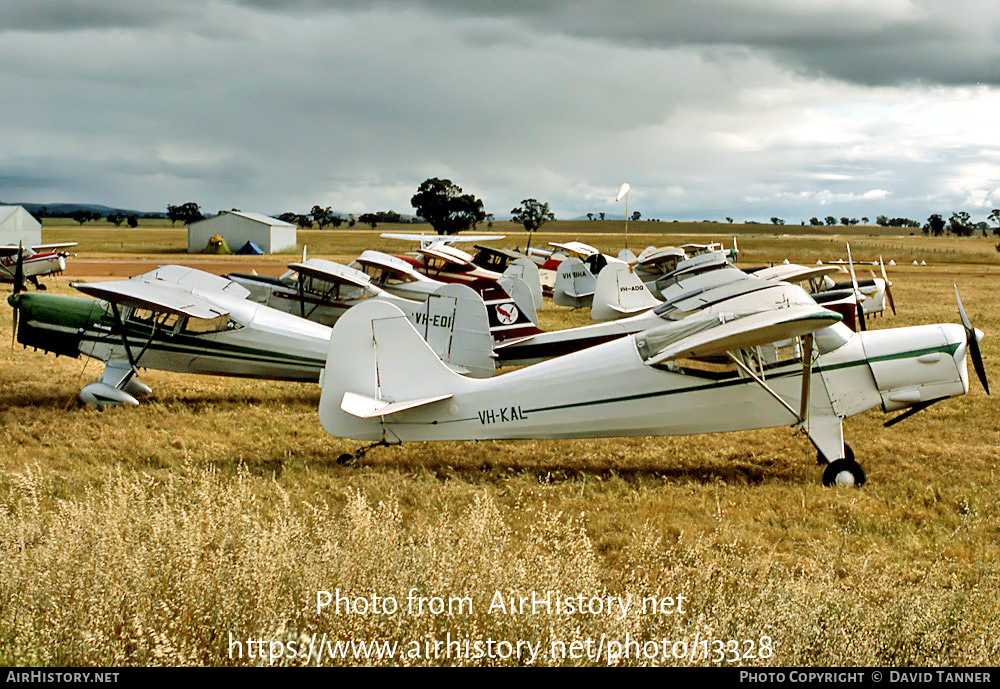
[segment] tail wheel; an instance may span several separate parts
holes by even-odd
[[[823,485],[829,487],[833,486],[840,487],[861,487],[866,481],[866,476],[862,467],[852,458],[844,458],[836,460],[828,465],[824,471],[823,476]]]

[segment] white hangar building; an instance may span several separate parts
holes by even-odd
[[[199,253],[205,249],[211,237],[218,235],[222,237],[231,251],[237,251],[249,241],[254,242],[263,252],[268,254],[295,247],[297,242],[297,229],[295,225],[258,213],[235,211],[222,211],[219,215],[191,223],[188,227],[188,253]]]
[[[21,206],[0,206],[0,245],[17,245],[20,241],[25,246],[42,245],[41,232],[41,223],[37,220]]]

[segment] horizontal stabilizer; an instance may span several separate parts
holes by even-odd
[[[341,409],[349,414],[364,419],[390,415],[399,412],[451,398],[453,394],[447,394],[430,397],[393,402],[346,391],[343,396],[341,403]]]

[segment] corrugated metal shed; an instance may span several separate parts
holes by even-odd
[[[41,224],[21,206],[0,206],[0,245],[16,245],[20,241],[25,246],[38,245],[42,243],[41,234]]]
[[[204,250],[212,236],[220,235],[230,247],[240,248],[249,241],[253,242],[266,253],[273,253],[297,246],[297,228],[292,224],[258,213],[235,211],[223,211],[219,215],[193,223],[188,226],[188,253],[198,253]]]

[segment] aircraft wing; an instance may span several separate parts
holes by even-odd
[[[129,279],[119,281],[87,283],[70,283],[73,287],[86,294],[118,304],[124,304],[156,311],[173,313],[203,319],[211,319],[228,314],[228,311],[195,296],[188,292],[140,280]]]
[[[67,242],[63,243],[56,243],[33,245],[24,245],[23,248],[28,255],[32,252],[43,252],[76,246],[77,242]],[[16,245],[0,245],[0,255],[9,255],[16,254],[20,248]]]
[[[197,289],[223,292],[236,298],[246,298],[251,293],[245,287],[232,280],[197,269],[186,266],[168,265],[159,266],[153,270],[129,280],[133,282],[142,282],[156,286],[175,285],[185,290]]]
[[[288,264],[288,268],[301,274],[333,282],[348,283],[364,288],[370,286],[371,281],[370,277],[362,271],[328,260],[311,258],[306,261]]]
[[[419,251],[423,255],[462,265],[469,265],[472,263],[471,256],[462,251],[450,246],[433,245],[420,248]]]
[[[644,250],[638,257],[636,262],[642,265],[653,265],[666,259],[671,258],[676,258],[679,260],[684,260],[686,255],[683,249],[670,247],[658,248],[653,251]]]
[[[795,264],[782,264],[767,268],[763,268],[753,273],[757,277],[764,279],[771,279],[792,282],[799,282],[843,272],[838,266],[828,265],[820,265],[808,267]]]
[[[55,243],[32,245],[31,248],[35,251],[41,252],[72,247],[77,246],[78,242],[63,242],[61,243]]]
[[[458,242],[469,242],[490,241],[503,239],[506,235],[437,235],[409,233],[382,233],[380,236],[384,238],[420,242],[422,246],[434,244],[450,244]]]
[[[411,264],[395,256],[378,251],[372,250],[365,250],[361,255],[352,262],[361,265],[370,265],[403,272],[417,280],[427,279],[426,277],[416,272]]]
[[[601,253],[600,251],[594,247],[577,241],[571,241],[563,243],[555,242],[549,242],[549,245],[573,253],[580,255],[586,258],[592,255]]]
[[[706,327],[690,335],[690,324],[679,323],[647,331],[638,337],[645,339],[644,348],[653,353],[644,360],[645,365],[652,365],[679,358],[697,358],[721,355],[728,352],[789,339],[807,334],[841,321],[842,315],[818,306],[803,305],[765,311],[733,318],[734,314],[719,314],[711,319],[704,319]],[[717,320],[719,324],[708,327],[709,320]]]

